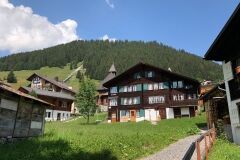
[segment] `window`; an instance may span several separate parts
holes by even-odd
[[[128,86],[127,89],[128,92],[132,92],[132,86]]]
[[[136,87],[137,87],[137,91],[142,91],[142,84],[137,84]]]
[[[178,95],[173,95],[173,101],[183,101],[185,99],[184,94],[176,94]]]
[[[178,81],[178,88],[183,88],[183,81]]]
[[[137,110],[136,113],[136,117],[139,118],[140,116],[140,110]]]
[[[129,98],[121,98],[121,105],[129,105],[140,104],[140,97],[133,97]]]
[[[65,116],[64,112],[63,114],[63,118]]]
[[[64,108],[67,108],[67,102],[63,101],[61,105],[63,109]]]
[[[137,91],[137,85],[133,85],[132,88],[133,92]]]
[[[163,82],[163,88],[165,89],[169,89],[169,83],[167,82]]]
[[[153,90],[153,84],[148,84],[148,90]]]
[[[149,100],[149,104],[162,103],[166,102],[165,101],[165,96],[151,96],[147,99]]]
[[[177,81],[173,81],[172,84],[172,88],[175,88],[173,89],[177,88],[177,83],[178,85]]]
[[[146,71],[145,73],[145,77],[152,78],[150,77],[154,77],[154,72],[152,71]]]
[[[40,82],[40,78],[38,77],[34,77],[36,78],[33,78],[32,82],[33,80],[33,84],[39,84]]]
[[[140,79],[141,77],[141,73],[139,72],[134,74],[134,79]]]
[[[51,112],[46,112],[46,118],[50,118],[51,116]]]
[[[154,90],[158,90],[158,83],[154,83],[153,88]]]
[[[162,82],[160,83],[159,84],[159,89],[164,89],[164,86]]]
[[[185,85],[185,89],[190,89],[194,87],[191,85]]]
[[[143,89],[144,91],[148,90],[148,84],[143,84]]]
[[[110,93],[117,93],[117,87],[111,87],[110,89]]]
[[[124,86],[120,86],[119,89],[119,93],[125,92],[124,91]]]
[[[124,86],[123,92],[127,92],[127,86]]]
[[[117,106],[117,98],[113,98],[115,99],[110,99],[109,105],[112,106]]]

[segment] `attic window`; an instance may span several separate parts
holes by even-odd
[[[140,79],[141,78],[141,74],[142,73],[138,72],[134,74],[134,79]]]

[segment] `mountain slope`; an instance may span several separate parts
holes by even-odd
[[[75,61],[78,62],[83,61],[86,69],[91,78],[98,79],[103,79],[112,63],[114,62],[119,73],[134,65],[140,61],[148,63],[166,69],[170,67],[172,71],[200,80],[207,79],[218,80],[222,79],[222,73],[220,65],[212,62],[204,61],[201,57],[188,53],[183,50],[177,50],[173,48],[156,42],[128,41],[120,41],[112,42],[95,40],[97,41],[90,40],[92,41],[74,41],[70,43],[61,45],[41,50],[11,55],[6,57],[0,58],[0,71],[11,70],[30,70],[39,69],[44,66],[57,67],[65,66],[67,63]]]

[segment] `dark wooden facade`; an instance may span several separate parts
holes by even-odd
[[[132,116],[135,117],[135,122],[137,117],[136,112],[142,112],[142,115],[145,114],[145,117],[140,120],[146,119],[148,112],[147,110],[149,109],[149,115],[155,114],[154,109],[158,116],[155,120],[159,119],[163,119],[167,118],[167,112],[166,108],[171,108],[172,112],[176,113],[173,118],[181,117],[181,114],[178,115],[179,109],[181,113],[181,108],[188,108],[191,116],[195,116],[195,111],[197,107],[197,98],[199,83],[198,81],[163,69],[148,64],[140,63],[132,67],[123,73],[102,85],[109,89],[109,112],[108,114],[109,118],[112,122],[117,121],[121,121],[121,117],[120,112],[125,110],[129,111],[129,119],[130,121]],[[121,102],[123,98],[131,98],[131,96],[134,100],[134,97],[139,97],[140,103],[136,104],[126,105]],[[124,86],[133,86],[138,85],[139,89],[138,91],[126,92],[120,92],[120,88]],[[155,96],[164,97],[164,102],[157,102],[152,104],[148,101]],[[173,87],[173,82],[179,82],[183,82],[181,87]],[[117,99],[117,106],[111,106],[111,99]],[[168,88],[160,88],[160,83],[168,84]],[[183,96],[181,100],[174,100],[173,96],[179,96],[179,95]],[[117,87],[117,93],[112,93],[111,90],[112,87]],[[151,91],[151,87],[147,89],[143,86],[151,86],[151,83],[153,87]],[[154,83],[156,87],[158,83],[158,89],[154,88]],[[149,77],[146,75],[150,72],[152,72]],[[187,96],[192,95],[191,99]]]
[[[38,136],[43,134],[44,130],[44,120],[46,108],[52,107],[52,105],[46,102],[36,98],[15,90],[7,86],[5,86],[0,84],[0,138],[18,138]]]

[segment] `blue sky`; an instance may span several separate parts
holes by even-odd
[[[107,0],[32,0],[13,0],[9,2],[16,6],[23,5],[23,6],[32,8],[33,13],[47,18],[50,23],[57,24],[67,19],[74,20],[77,24],[76,33],[79,39],[98,39],[106,35],[111,38],[123,40],[127,39],[129,40],[158,41],[178,49],[182,49],[198,55],[203,56],[212,43],[238,4],[240,0],[203,0],[199,1],[189,0],[109,0],[107,4]],[[0,50],[0,56],[7,55],[10,51],[3,50]]]

